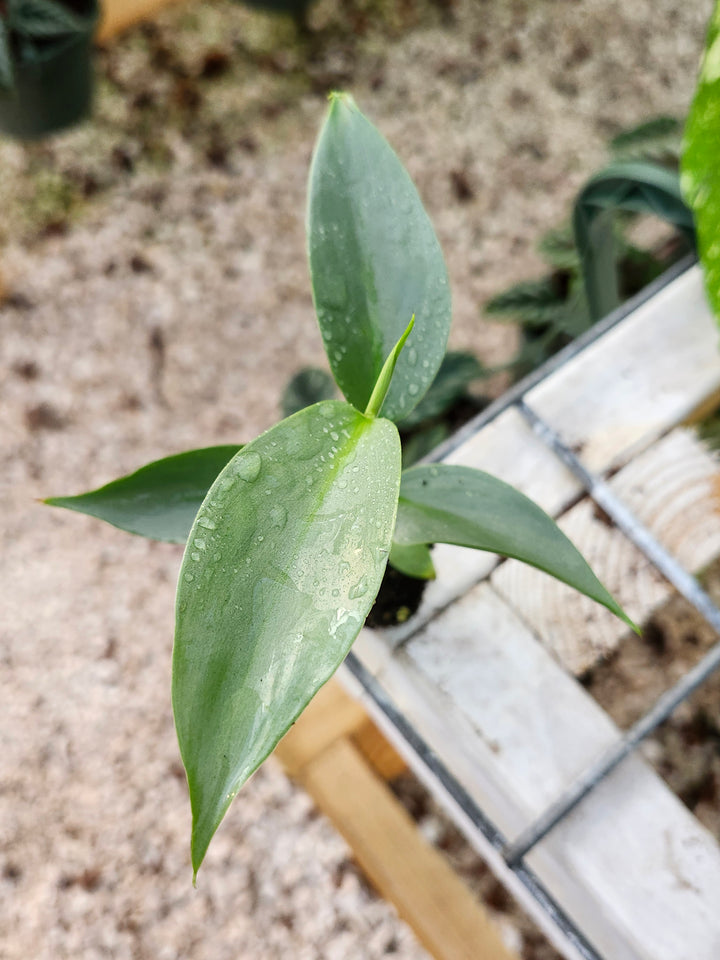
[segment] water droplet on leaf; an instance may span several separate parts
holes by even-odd
[[[283,529],[286,525],[288,513],[285,507],[281,505],[276,505],[271,510],[269,516],[271,524],[278,529]]]
[[[363,576],[350,590],[348,594],[349,599],[359,599],[367,593],[368,587],[367,581]]]
[[[260,456],[252,450],[243,456],[240,457],[237,464],[237,473],[240,478],[249,483],[255,482],[260,472],[262,462]]]

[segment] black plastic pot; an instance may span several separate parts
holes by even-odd
[[[86,31],[53,41],[42,49],[35,60],[14,62],[14,88],[6,93],[0,93],[0,132],[17,139],[28,140],[38,139],[76,124],[88,115],[92,101],[93,77],[91,58],[92,39],[98,16],[98,0],[88,0],[85,18],[87,25]]]
[[[246,5],[268,12],[281,13],[288,13],[297,16],[301,16],[313,0],[239,0]]]

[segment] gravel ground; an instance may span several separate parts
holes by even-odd
[[[514,347],[511,331],[479,321],[484,299],[540,268],[532,246],[542,232],[562,219],[573,192],[604,156],[604,142],[621,127],[660,112],[683,114],[689,100],[709,2],[654,1],[430,2],[319,3],[308,40],[297,41],[290,26],[219,1],[170,10],[152,27],[133,31],[100,57],[100,88],[95,122],[40,146],[0,145],[1,270],[9,297],[0,312],[0,458],[4,550],[0,558],[0,650],[4,695],[0,734],[0,955],[3,960],[230,958],[244,960],[424,957],[410,933],[362,882],[342,841],[271,761],[253,778],[218,832],[195,892],[190,883],[186,791],[174,741],[168,691],[174,581],[181,551],[124,535],[87,518],[39,507],[34,498],[89,489],[158,456],[195,446],[249,439],[277,419],[281,386],[300,365],[323,362],[313,318],[304,252],[304,196],[308,161],[328,87],[346,86],[396,147],[419,186],[446,252],[454,294],[453,347],[472,349],[490,364],[508,357]],[[506,925],[509,939],[529,958],[552,956],[530,936]]]

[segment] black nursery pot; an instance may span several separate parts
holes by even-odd
[[[33,62],[15,62],[14,88],[7,93],[0,94],[0,132],[21,140],[38,139],[76,124],[88,115],[92,101],[93,79],[91,56],[92,39],[98,16],[98,0],[88,0],[83,16],[87,30],[49,43]]]

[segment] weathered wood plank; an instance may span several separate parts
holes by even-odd
[[[691,572],[698,572],[720,554],[720,465],[690,430],[678,428],[635,459],[609,481],[613,490],[665,547]],[[506,561],[492,574],[492,584],[573,674],[579,674],[616,648],[627,628],[611,614],[564,585],[516,561]],[[561,518],[560,525],[588,559],[594,570],[637,622],[642,623],[673,591],[632,544],[616,529],[610,527],[589,501],[582,501]]]
[[[526,403],[561,435],[566,445],[575,451],[590,470],[602,471],[625,462],[683,420],[720,388],[720,358],[718,329],[706,301],[699,267],[692,267],[582,353],[556,371],[526,395]]]
[[[448,696],[421,672],[403,650],[393,651],[375,631],[363,630],[353,650],[390,695],[393,702],[428,745],[445,763],[459,783],[478,801],[482,797],[482,809],[499,823],[503,821],[494,815],[503,810],[509,822],[514,822],[515,828],[509,835],[515,836],[526,822],[526,815],[518,812],[514,803],[507,804],[507,790],[496,781],[490,749],[477,736],[470,721],[454,707]],[[505,864],[498,851],[480,832],[465,812],[412,750],[394,725],[347,671],[342,667],[338,677],[348,689],[361,699],[378,726],[406,759],[418,777],[440,802],[477,851],[567,960],[584,960],[518,878]]]
[[[363,728],[367,721],[367,715],[361,704],[348,695],[340,683],[332,680],[319,690],[296,724],[286,734],[275,749],[276,755],[291,776],[296,776],[303,767],[338,739],[356,732]]]
[[[409,922],[421,942],[437,960],[518,960],[503,943],[498,931],[479,904],[437,851],[423,839],[412,820],[385,784],[372,770],[357,748],[344,738],[336,742],[303,769],[300,778],[304,786],[347,840],[361,867],[383,896],[395,905],[400,915]]]

